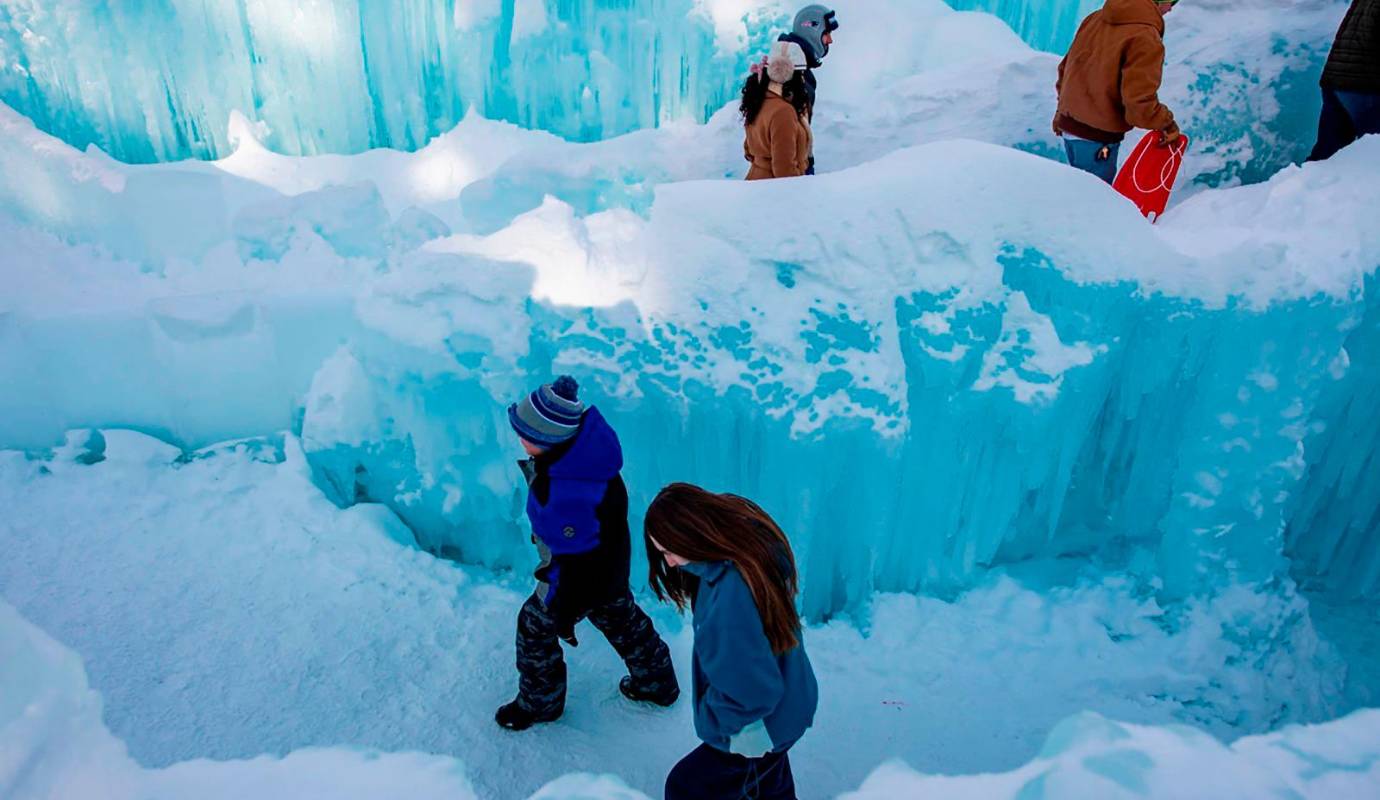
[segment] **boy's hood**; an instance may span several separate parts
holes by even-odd
[[[623,465],[621,445],[615,432],[594,406],[585,411],[580,430],[569,449],[549,467],[548,473],[551,477],[582,480],[610,480],[620,472]]]

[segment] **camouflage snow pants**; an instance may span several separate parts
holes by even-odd
[[[557,716],[563,712],[566,693],[566,668],[554,618],[535,594],[523,605],[518,618],[516,643],[519,686],[518,703],[538,716]],[[624,661],[635,685],[652,694],[663,694],[676,686],[676,678],[668,647],[656,632],[649,617],[639,608],[629,593],[622,597],[592,610],[586,617],[607,639]]]

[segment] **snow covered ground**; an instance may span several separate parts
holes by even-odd
[[[632,707],[616,693],[622,664],[592,631],[571,652],[571,703],[561,723],[523,734],[502,733],[490,720],[492,710],[512,695],[512,620],[531,581],[493,576],[421,554],[392,513],[375,505],[338,510],[317,491],[296,439],[240,442],[187,454],[138,433],[78,434],[50,455],[0,452],[1,586],[15,608],[0,604],[0,677],[7,689],[0,711],[0,792],[5,798],[366,797],[383,796],[525,798],[566,773],[608,773],[654,797],[668,768],[694,744],[687,703],[665,712]],[[863,617],[812,627],[806,637],[821,680],[823,703],[816,730],[792,753],[804,798],[832,797],[862,784],[855,797],[957,796],[1032,797],[1272,797],[1360,797],[1380,786],[1380,711],[1222,746],[1192,729],[1127,727],[1090,713],[1064,720],[1074,708],[1149,724],[1191,720],[1225,735],[1233,729],[1218,716],[1275,694],[1299,703],[1336,689],[1337,668],[1311,665],[1303,654],[1327,648],[1299,625],[1291,655],[1222,635],[1252,615],[1284,619],[1302,612],[1303,603],[1238,592],[1176,615],[1112,574],[1042,593],[1000,576],[952,601],[906,595],[880,595]],[[682,668],[688,663],[689,630],[662,607],[653,613]],[[566,778],[539,798],[618,798],[612,789],[573,789],[591,779]],[[909,769],[930,773],[1014,772],[988,777],[924,778]],[[56,634],[59,645],[17,616]]]
[[[666,480],[688,479],[753,496],[782,521],[800,555],[809,643],[824,691],[819,723],[793,754],[804,797],[1369,797],[1380,793],[1380,720],[1380,644],[1380,469],[1380,291],[1380,137],[1364,140],[1325,164],[1289,165],[1311,146],[1318,65],[1344,5],[1330,0],[1201,0],[1174,11],[1166,95],[1197,140],[1171,212],[1154,228],[1097,181],[1063,167],[1047,132],[1055,56],[1031,50],[994,17],[901,0],[852,9],[848,35],[872,46],[837,49],[825,71],[817,130],[822,176],[746,186],[734,112],[581,144],[472,115],[418,151],[283,157],[263,122],[233,116],[223,160],[132,166],[67,146],[3,105],[0,112],[0,688],[0,798],[362,797],[655,798],[666,769],[694,743],[686,704],[665,713],[630,707],[617,694],[617,659],[592,631],[572,655],[572,702],[562,723],[518,736],[497,730],[490,714],[514,692],[512,628],[532,564],[503,406],[537,381],[571,369],[624,436],[634,514]],[[730,46],[754,0],[701,4]],[[662,607],[653,613],[684,669],[691,643],[683,622]]]

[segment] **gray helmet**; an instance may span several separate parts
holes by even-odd
[[[821,4],[812,4],[801,9],[794,18],[792,32],[812,48],[817,60],[821,60],[827,55],[829,47],[823,40],[826,33],[830,33],[839,27],[835,11]]]

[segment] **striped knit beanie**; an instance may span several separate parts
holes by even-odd
[[[572,438],[578,433],[585,408],[584,404],[578,401],[578,385],[575,378],[564,374],[552,383],[543,385],[519,402],[511,405],[508,410],[510,423],[519,436],[537,445],[551,446],[560,444]]]

